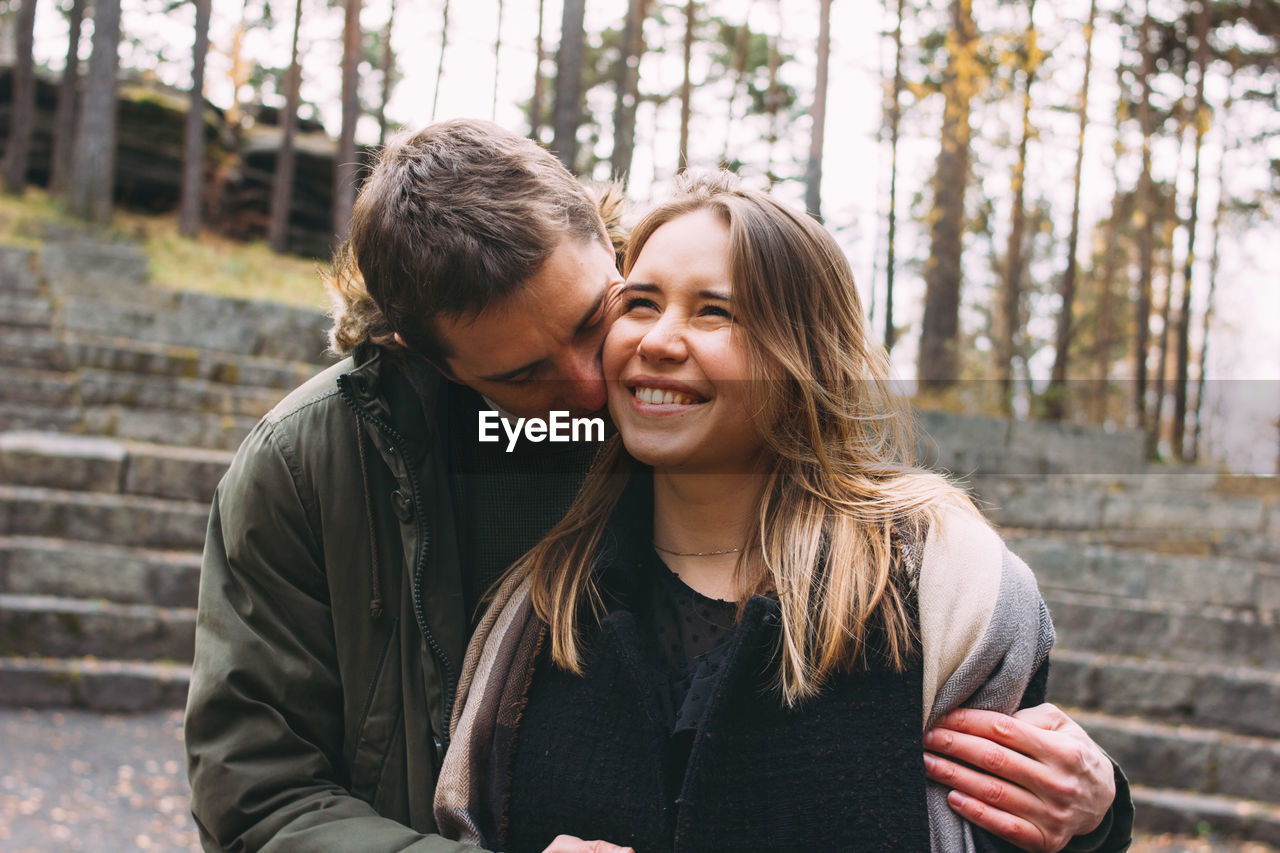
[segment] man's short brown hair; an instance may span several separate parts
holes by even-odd
[[[458,317],[479,312],[516,291],[535,272],[565,237],[596,241],[609,245],[594,198],[552,154],[532,141],[487,121],[459,119],[436,123],[412,135],[395,140],[382,151],[354,206],[349,239],[337,255],[333,278],[337,307],[333,340],[336,350],[350,349],[361,338],[386,345],[397,332],[410,348],[442,365],[448,354],[435,329],[435,317]]]

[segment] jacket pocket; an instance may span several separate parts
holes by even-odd
[[[373,674],[357,731],[355,746],[350,762],[350,782],[352,795],[373,804],[389,749],[397,742],[403,742],[402,738],[394,737],[402,719],[402,693],[399,682],[400,674],[398,652],[399,618],[391,624]]]

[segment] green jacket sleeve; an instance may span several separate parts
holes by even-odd
[[[193,812],[205,850],[260,851],[417,851],[421,853],[474,853],[476,848],[418,832],[382,816],[346,789],[343,749],[343,699],[323,560],[307,490],[300,488],[285,438],[263,421],[245,443],[217,491],[211,513],[202,568],[194,664],[186,714],[185,733]]]

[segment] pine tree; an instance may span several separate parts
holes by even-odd
[[[554,106],[552,147],[566,167],[572,170],[575,166],[579,149],[577,135],[581,119],[582,89],[582,78],[584,62],[584,32],[585,0],[565,0],[563,8],[560,45],[557,51],[557,65]]]
[[[281,123],[282,134],[274,171],[270,211],[269,242],[273,250],[279,253],[287,251],[296,157],[296,134],[298,123],[298,107],[300,95],[301,69],[299,54],[299,37],[303,8],[303,0],[295,0],[294,26],[291,42],[290,63],[285,80],[285,94],[286,100]]]
[[[358,71],[363,35],[360,23],[361,0],[345,0],[344,44],[342,66],[342,123],[335,163],[333,199],[333,231],[338,239],[345,239],[356,193],[358,171],[355,132],[360,113],[360,104],[358,92]]]
[[[184,236],[195,237],[200,229],[204,176],[205,142],[205,114],[204,83],[205,61],[208,49],[212,0],[194,0],[196,13],[193,52],[192,86],[185,129],[179,229]]]
[[[831,0],[820,0],[819,25],[819,34],[817,50],[817,63],[814,98],[810,114],[812,123],[809,154],[805,177],[806,196],[806,209],[812,216],[821,219],[821,189],[822,169],[830,48],[830,24]]]
[[[926,291],[918,370],[924,390],[940,390],[954,384],[960,376],[959,331],[962,237],[965,221],[965,191],[968,177],[970,145],[970,101],[974,86],[977,38],[970,0],[950,0],[951,28],[947,35],[947,63],[943,81],[944,111],[941,132],[941,143],[933,182],[935,215],[931,227],[931,247],[925,273]]]
[[[683,75],[680,93],[681,112],[677,171],[682,172],[689,167],[689,143],[692,95],[693,91],[691,76],[692,56],[697,18],[695,0],[687,0],[685,8],[685,26],[683,46]]]
[[[7,192],[21,194],[25,188],[35,122],[36,94],[33,53],[36,0],[19,0],[16,30],[16,60],[12,70],[12,93],[10,102],[9,125],[2,168],[4,188]]]
[[[1023,250],[1026,239],[1025,181],[1029,141],[1034,132],[1031,123],[1032,90],[1041,60],[1034,18],[1035,0],[1027,0],[1027,21],[1019,58],[1023,73],[1020,133],[1016,160],[1011,180],[1013,195],[1010,230],[1007,245],[1001,295],[995,317],[995,366],[1002,407],[1006,414],[1012,411],[1013,364],[1015,353],[1015,339],[1021,326],[1022,278],[1024,269]]]
[[[1209,118],[1205,97],[1205,80],[1209,57],[1208,45],[1209,11],[1207,0],[1200,0],[1194,19],[1196,46],[1194,59],[1198,74],[1192,118],[1193,131],[1193,167],[1190,205],[1187,224],[1188,241],[1183,272],[1182,300],[1177,317],[1176,338],[1176,370],[1172,448],[1176,459],[1185,460],[1188,456],[1185,440],[1187,409],[1189,353],[1190,345],[1189,336],[1193,272],[1197,231],[1200,179],[1201,149]]]
[[[71,168],[71,160],[75,145],[75,138],[79,101],[79,50],[86,0],[73,0],[68,15],[69,36],[66,61],[59,86],[57,104],[55,113],[49,184],[50,193],[61,196],[65,191]]]
[[[76,134],[76,144],[68,196],[68,210],[75,217],[101,223],[109,222],[112,214],[116,136],[116,100],[120,27],[120,0],[96,0],[93,20],[94,25],[93,46],[86,81],[84,101]]]
[[[1092,44],[1097,11],[1097,0],[1091,0],[1085,31],[1086,42],[1084,71],[1079,112],[1079,122],[1073,184],[1073,200],[1068,241],[1066,268],[1061,282],[1060,293],[1061,301],[1057,327],[1055,357],[1048,394],[1046,412],[1051,420],[1062,420],[1066,410],[1066,377],[1073,330],[1073,308],[1076,291],[1077,255],[1080,226],[1080,199],[1086,134],[1088,122],[1087,114],[1092,63]]]
[[[614,145],[611,160],[612,173],[624,183],[628,180],[634,151],[636,116],[639,99],[639,65],[645,51],[644,24],[648,10],[648,0],[629,0],[628,11],[620,44],[620,58],[616,68],[614,82],[616,94],[613,117]]]

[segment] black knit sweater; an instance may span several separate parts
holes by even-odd
[[[689,744],[674,738],[661,700],[669,677],[636,613],[637,579],[653,576],[640,571],[635,556],[650,540],[633,527],[618,537],[598,576],[611,599],[611,611],[586,638],[588,652],[585,678],[564,672],[543,656],[534,671],[511,756],[501,849],[514,853],[542,850],[561,832],[633,847],[640,853],[765,850],[925,851],[929,849],[920,725],[922,688],[919,665],[899,674],[871,660],[863,670],[831,678],[817,697],[794,709],[785,708],[773,686],[773,660],[778,641],[779,606],[773,598],[753,597],[728,646],[727,659]]]

